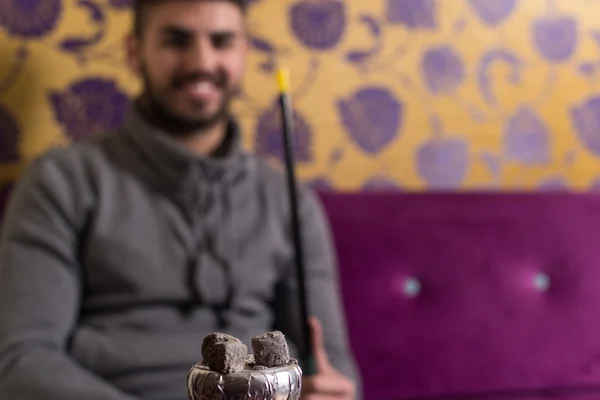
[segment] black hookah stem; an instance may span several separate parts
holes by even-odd
[[[297,186],[297,180],[295,171],[293,111],[291,97],[289,90],[289,71],[280,69],[278,73],[279,95],[279,101],[283,126],[283,135],[285,163],[290,205],[292,234],[297,281],[299,288],[299,301],[303,344],[301,357],[303,374],[312,375],[316,372],[310,328],[308,321],[309,316],[307,302],[307,295],[303,246],[301,223],[299,213]]]

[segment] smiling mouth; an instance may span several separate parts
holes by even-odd
[[[218,87],[214,83],[206,81],[202,81],[200,82],[191,82],[183,86],[183,91],[191,97],[196,100],[209,100],[213,99],[219,95],[220,91]]]

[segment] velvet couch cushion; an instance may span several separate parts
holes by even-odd
[[[600,197],[595,195],[547,194],[351,194],[321,193],[321,199],[331,223],[340,264],[342,288],[352,343],[364,379],[366,399],[379,400],[434,396],[447,400],[458,394],[473,394],[473,398],[459,395],[456,399],[513,398],[583,399],[576,393],[595,392],[590,398],[600,399]]]

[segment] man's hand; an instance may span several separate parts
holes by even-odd
[[[355,400],[355,387],[354,383],[338,371],[330,364],[328,356],[325,349],[323,337],[322,327],[319,320],[314,317],[310,317],[309,322],[314,349],[314,355],[316,370],[316,374],[311,376],[303,376],[301,400]]]

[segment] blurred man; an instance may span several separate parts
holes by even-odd
[[[242,0],[139,0],[136,4],[134,33],[127,40],[128,61],[145,86],[122,129],[63,149],[52,150],[34,161],[22,176],[8,210],[0,246],[0,399],[23,400],[116,400],[149,399],[183,400],[187,397],[186,376],[190,367],[200,360],[202,337],[216,331],[229,333],[249,344],[251,336],[278,328],[287,334],[294,355],[298,355],[299,332],[287,193],[284,176],[240,148],[240,131],[228,108],[243,77],[248,44]],[[322,211],[311,193],[302,188],[300,205],[305,239],[309,297],[318,373],[304,381],[304,397],[318,399],[355,399],[358,379],[346,337],[331,243]]]

